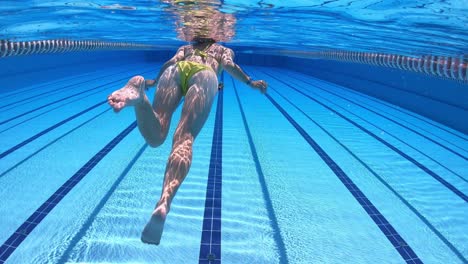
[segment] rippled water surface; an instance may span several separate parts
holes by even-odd
[[[0,39],[21,40],[60,38],[130,41],[154,44],[180,44],[181,29],[189,25],[186,18],[189,13],[196,21],[199,17],[191,11],[209,7],[225,16],[229,16],[230,28],[222,27],[216,33],[231,35],[227,40],[231,45],[306,50],[344,49],[358,51],[370,51],[417,55],[424,54],[455,55],[466,54],[468,50],[468,2],[464,0],[439,1],[411,0],[407,1],[395,0],[382,1],[374,0],[353,1],[347,0],[329,0],[325,1],[303,0],[288,1],[270,0],[253,1],[247,0],[222,1],[218,0],[190,1],[176,0],[152,1],[76,1],[64,0],[52,1],[26,0],[24,1],[2,1],[0,8]],[[211,11],[206,16],[215,17]]]

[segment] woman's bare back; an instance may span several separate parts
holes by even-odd
[[[222,69],[221,61],[227,56],[232,57],[230,58],[232,61],[233,51],[216,43],[203,43],[199,44],[188,45],[182,46],[179,50],[183,49],[184,58],[183,60],[196,62],[201,64],[206,65],[212,68],[214,72],[219,73]]]

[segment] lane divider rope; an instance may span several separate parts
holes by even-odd
[[[116,42],[93,40],[79,40],[57,39],[51,40],[20,41],[0,40],[0,58],[6,57],[27,55],[49,53],[75,52],[82,51],[112,50],[135,50],[154,49],[156,46],[151,45],[127,42]]]

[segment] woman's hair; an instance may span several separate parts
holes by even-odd
[[[206,8],[194,10],[178,10],[178,14],[179,18],[176,23],[176,30],[178,33],[178,38],[190,42],[229,42],[235,34],[235,28],[236,18],[231,14],[226,14],[207,6]]]
[[[211,38],[201,37],[195,36],[192,41],[192,42],[199,43],[216,43],[217,41],[215,39]]]

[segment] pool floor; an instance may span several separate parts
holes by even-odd
[[[140,63],[71,76],[8,91],[3,88],[0,118],[0,199],[0,263],[406,263],[467,263],[468,253],[468,197],[468,136],[409,111],[338,85],[282,68],[245,67],[249,75],[269,82],[268,94],[264,95],[224,75],[224,89],[217,96],[208,119],[195,142],[191,169],[173,202],[159,246],[142,244],[140,235],[159,197],[166,163],[171,146],[171,137],[158,148],[147,147],[136,126],[133,110],[126,109],[116,115],[105,102],[112,90],[122,87],[131,76],[139,74],[152,79],[161,65]],[[173,117],[170,134],[174,133],[181,111],[179,107]],[[154,89],[147,93],[152,99]]]

